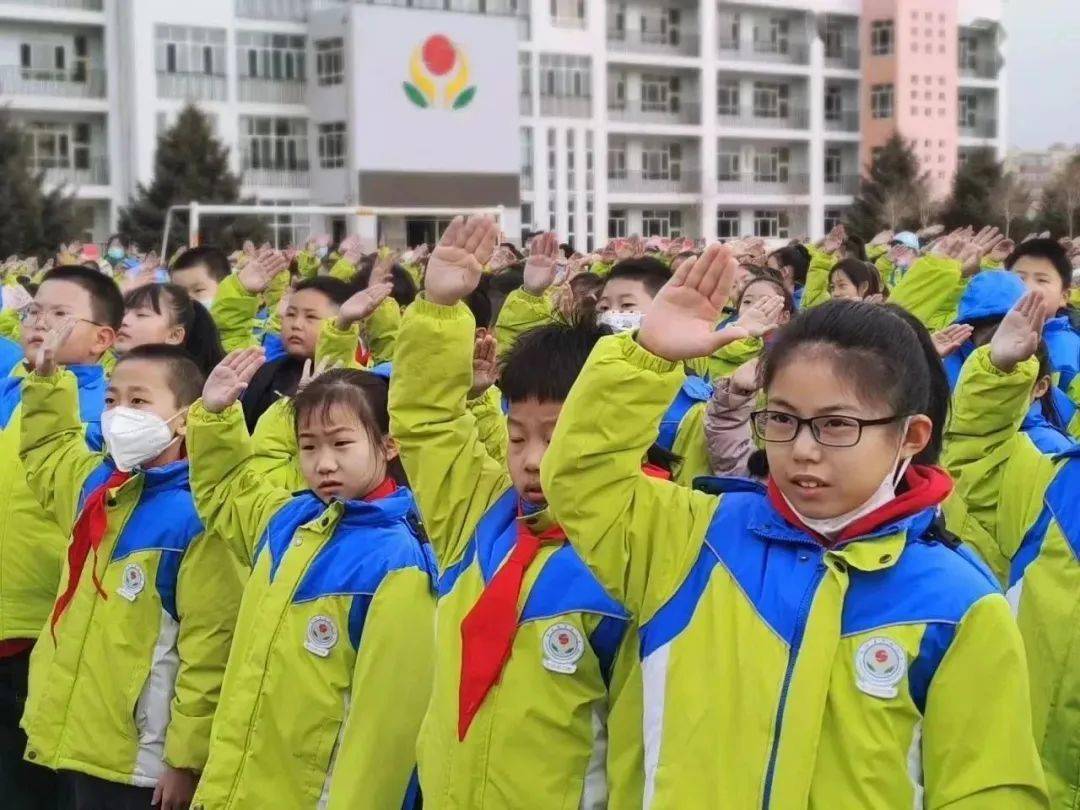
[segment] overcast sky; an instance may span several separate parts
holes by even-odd
[[[1008,68],[1008,145],[1023,148],[1043,148],[1055,142],[1080,143],[1080,4],[1074,0],[1009,0],[1006,5],[1006,20]]]

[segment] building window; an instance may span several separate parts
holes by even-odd
[[[885,119],[893,117],[893,97],[894,90],[893,85],[889,84],[872,85],[870,97],[872,117],[876,119]]]
[[[959,69],[967,71],[973,71],[977,68],[978,62],[978,40],[975,36],[968,34],[961,34],[958,41],[959,59]]]
[[[533,204],[526,202],[521,204],[521,225],[523,234],[528,232],[534,230],[533,225]]]
[[[591,113],[592,79],[590,57],[559,54],[540,54],[539,70],[541,102],[547,113],[587,117]]]
[[[717,104],[718,114],[722,116],[738,116],[740,112],[740,86],[738,80],[722,80],[718,82],[717,93]]]
[[[244,169],[288,171],[305,171],[309,170],[308,151],[307,119],[299,118],[241,116],[240,131],[242,162]]]
[[[531,59],[531,54],[526,51],[519,51],[519,89],[521,98],[531,98],[532,94]]]
[[[576,134],[574,130],[570,129],[566,131],[566,155],[567,177],[567,187],[572,198],[576,185],[576,173],[575,169],[576,163]]]
[[[739,181],[741,173],[741,156],[738,149],[726,149],[722,146],[718,153],[718,180],[724,182]]]
[[[342,122],[319,123],[318,127],[318,154],[321,168],[328,169],[345,167],[345,154],[346,150],[345,141],[346,123]]]
[[[681,210],[655,210],[647,209],[642,211],[642,236],[647,238],[652,237],[668,238],[681,237],[682,231]]]
[[[91,130],[89,123],[68,123],[31,121],[25,125],[24,136],[29,164],[33,170],[54,169],[75,169],[84,170],[90,168],[90,152]]]
[[[740,224],[740,216],[738,210],[719,210],[717,213],[717,237],[723,239],[739,238]]]
[[[789,52],[789,20],[785,17],[770,17],[764,27],[754,26],[754,51],[761,53],[767,53],[785,55]]]
[[[839,225],[843,223],[843,219],[844,213],[842,209],[834,208],[827,208],[824,214],[824,230],[826,234]]]
[[[337,38],[321,39],[314,42],[317,84],[321,86],[328,86],[342,83],[344,78],[344,47],[343,38]]]
[[[521,149],[521,171],[522,187],[528,189],[533,187],[534,170],[533,155],[533,132],[531,128],[523,127],[521,130],[521,139],[520,143]]]
[[[825,152],[825,161],[824,168],[825,182],[828,184],[836,184],[841,182],[842,178],[842,149],[839,147],[826,147]]]
[[[157,72],[173,74],[197,74],[224,77],[226,72],[225,63],[225,46],[226,34],[223,29],[162,25],[156,25],[155,30],[155,59]]]
[[[662,76],[643,74],[641,78],[642,112],[679,112],[680,80],[677,76]]]
[[[843,95],[841,87],[834,84],[826,86],[825,90],[824,109],[825,120],[834,122],[842,120],[843,116]]]
[[[237,35],[238,71],[239,78],[255,78],[279,81],[295,81],[302,82],[305,78],[306,44],[304,36],[241,31]]]
[[[789,238],[790,225],[788,211],[772,209],[754,210],[754,235],[763,238]]]
[[[754,82],[753,89],[753,104],[754,116],[758,118],[788,118],[790,113],[790,86],[786,84],[777,82],[760,82]]]
[[[682,154],[682,145],[678,143],[670,143],[664,146],[655,148],[647,148],[642,151],[642,169],[644,180],[668,180],[677,181],[681,180]]]
[[[623,142],[617,142],[609,145],[608,154],[608,178],[617,180],[621,179],[625,180],[628,176],[627,169],[627,159],[626,144]]]
[[[608,235],[610,239],[621,238],[626,238],[628,234],[628,228],[627,211],[620,209],[610,209],[608,220]]]
[[[586,251],[591,253],[594,248],[594,234],[595,204],[592,194],[588,194],[586,198]]]
[[[552,231],[558,230],[557,229],[556,201],[553,192],[548,201],[548,226],[547,230]]]
[[[774,146],[762,152],[754,153],[754,181],[764,183],[786,183],[790,178],[790,148]]]
[[[871,23],[871,55],[878,56],[892,55],[894,48],[894,23],[890,20],[876,21]]]
[[[825,58],[833,60],[844,58],[844,29],[840,22],[834,19],[827,18],[824,31],[824,40]]]
[[[556,130],[548,127],[547,134],[547,187],[553,197],[556,187],[556,168],[557,164],[556,141]],[[555,229],[553,224],[552,229]]]
[[[958,99],[959,121],[958,121],[960,128],[970,129],[975,128],[977,124],[978,110],[978,98],[976,94],[967,92],[960,92]]]
[[[586,130],[585,136],[586,142],[586,188],[587,192],[593,192],[595,185],[595,159],[594,138],[592,130]],[[589,230],[590,237],[592,233],[592,229],[590,225]]]
[[[739,50],[741,31],[741,20],[739,12],[719,11],[717,19],[719,45],[720,51],[735,51]]]
[[[587,20],[585,0],[550,0],[550,15],[552,23],[557,26],[584,28]]]

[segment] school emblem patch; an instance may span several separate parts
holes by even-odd
[[[338,631],[332,619],[322,615],[318,615],[309,620],[304,647],[310,652],[321,657],[327,657],[338,641]]]
[[[134,601],[137,596],[144,590],[147,576],[140,565],[132,563],[125,566],[122,576],[122,583],[117,592],[120,596],[129,601]]]
[[[543,666],[551,671],[564,674],[571,674],[577,671],[576,663],[584,656],[585,646],[585,640],[580,630],[571,624],[565,623],[557,623],[547,629],[542,638]]]
[[[861,644],[855,655],[856,686],[865,693],[880,698],[895,698],[898,693],[897,685],[902,681],[907,670],[907,656],[905,650],[893,640],[885,637],[874,637]]]

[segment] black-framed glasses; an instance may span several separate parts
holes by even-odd
[[[863,428],[890,424],[906,417],[902,415],[870,420],[843,415],[824,415],[806,419],[781,411],[762,410],[751,413],[751,424],[756,437],[767,443],[788,443],[794,441],[804,425],[808,425],[814,438],[819,444],[832,447],[852,447],[860,442]]]

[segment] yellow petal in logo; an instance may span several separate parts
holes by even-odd
[[[467,57],[463,51],[459,48],[457,54],[458,69],[453,77],[446,87],[444,93],[445,106],[449,108],[454,104],[462,90],[467,86],[469,78],[469,70]]]
[[[414,51],[410,63],[410,74],[413,84],[421,93],[429,105],[434,103],[436,90],[434,82],[426,75],[423,66],[421,48],[417,47]]]

